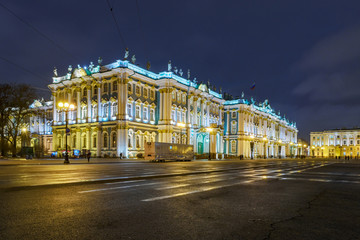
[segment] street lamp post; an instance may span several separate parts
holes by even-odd
[[[58,104],[59,110],[60,112],[64,112],[65,114],[65,120],[66,124],[65,133],[65,148],[66,152],[65,153],[65,157],[64,164],[69,164],[68,148],[67,141],[67,136],[70,131],[68,128],[68,114],[69,110],[73,110],[74,109],[74,105],[67,102],[64,103],[60,102]]]

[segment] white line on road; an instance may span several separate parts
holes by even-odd
[[[158,197],[151,198],[140,200],[146,202],[159,200],[171,198],[187,195],[196,193],[209,191],[226,187],[228,187],[242,184],[247,183],[253,182],[255,180],[246,180],[248,181],[244,181],[236,183],[219,186],[214,187],[210,187],[197,190],[185,192],[169,195],[162,196]]]

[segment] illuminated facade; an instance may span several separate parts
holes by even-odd
[[[346,156],[353,157],[359,157],[360,149],[360,129],[340,129],[336,130],[328,130],[321,132],[310,132],[310,140],[311,144],[310,155],[316,157],[342,157]]]
[[[68,102],[75,105],[75,110],[69,112],[68,117],[69,128],[68,145],[71,149],[77,149],[83,152],[90,150],[93,156],[118,156],[133,157],[140,156],[144,151],[144,143],[152,141],[188,144],[194,145],[194,152],[199,155],[209,155],[213,158],[222,158],[224,154],[237,156],[241,155],[245,158],[296,155],[297,131],[295,124],[275,114],[268,103],[255,104],[244,99],[232,100],[225,100],[221,94],[209,88],[209,84],[201,84],[182,77],[182,73],[172,72],[170,66],[167,72],[153,73],[127,61],[119,60],[112,64],[95,66],[91,63],[88,68],[79,66],[73,71],[70,66],[65,76],[53,76],[53,83],[49,85],[53,96],[53,136],[53,151],[63,150],[65,146],[65,113],[59,112],[57,106],[59,102]]]
[[[52,135],[53,113],[53,101],[35,100],[30,106],[31,113],[27,130],[30,134],[30,139],[29,146],[33,147],[34,151],[37,156],[46,155],[50,155],[53,148],[52,145]]]

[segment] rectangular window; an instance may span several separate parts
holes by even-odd
[[[107,83],[104,83],[103,88],[105,93],[106,92],[108,91],[108,87]]]
[[[181,112],[177,111],[177,122],[181,122]]]
[[[132,84],[128,83],[128,93],[131,94],[132,92]]]
[[[113,82],[113,91],[117,91],[117,82]]]
[[[155,99],[155,91],[153,90],[151,90],[150,94],[150,98],[153,99]]]
[[[171,118],[174,122],[175,120],[175,110],[172,110]]]
[[[141,95],[140,90],[140,86],[136,86],[135,89],[135,94],[137,95]]]
[[[343,144],[346,145],[346,141],[347,140],[343,141]]]
[[[235,141],[231,141],[231,152],[234,153],[236,152],[236,142]]]
[[[236,118],[236,111],[233,111],[232,114],[232,118]]]
[[[148,98],[148,89],[147,88],[143,88],[143,94],[144,98]]]

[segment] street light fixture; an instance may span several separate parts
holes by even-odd
[[[62,103],[64,102],[58,102],[59,112],[64,112],[65,114],[66,127],[65,132],[65,148],[66,152],[65,153],[65,157],[64,164],[69,164],[68,148],[67,141],[67,136],[70,131],[70,129],[68,129],[68,115],[69,109],[71,112],[75,108],[73,104],[69,104],[68,102]]]
[[[210,137],[212,130],[213,132],[213,128],[209,127],[205,129],[207,130],[205,131],[209,132],[209,153],[208,160],[211,160],[211,150],[210,152],[211,144],[211,135]]]

